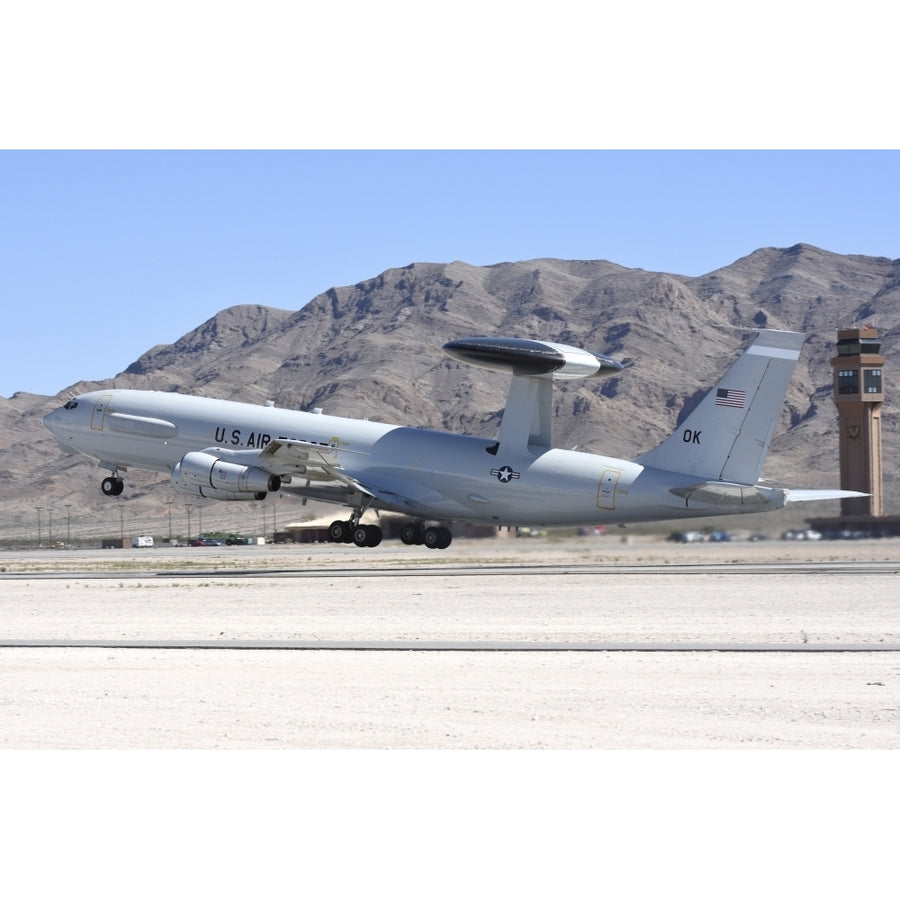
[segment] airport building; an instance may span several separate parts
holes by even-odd
[[[831,361],[833,373],[833,398],[837,408],[839,427],[840,489],[862,492],[869,496],[841,499],[841,515],[833,518],[808,519],[809,526],[823,533],[863,533],[879,535],[900,535],[900,516],[885,516],[884,507],[882,463],[882,431],[881,412],[885,395],[885,383],[883,372],[885,362],[877,330],[868,325],[861,328],[846,329],[837,331],[836,355]]]

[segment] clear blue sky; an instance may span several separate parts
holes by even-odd
[[[113,377],[155,344],[171,343],[227,306],[250,303],[295,310],[329,287],[353,284],[390,268],[420,261],[484,264],[542,257],[608,260],[631,267],[698,276],[762,247],[810,243],[834,252],[900,257],[900,153],[891,151],[239,151],[7,151],[0,153],[0,290],[4,313],[0,359],[0,395],[9,396],[17,390],[53,394],[79,380]]]

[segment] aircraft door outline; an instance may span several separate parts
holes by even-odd
[[[620,470],[610,469],[605,469],[602,474],[598,484],[596,502],[596,506],[601,509],[614,510],[616,493],[618,481],[621,474]]]
[[[105,417],[112,396],[107,394],[99,398],[96,403],[91,416],[91,429],[95,431],[102,431]]]

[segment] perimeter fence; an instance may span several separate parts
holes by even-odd
[[[118,503],[107,512],[94,509],[83,510],[73,503],[61,508],[49,506],[35,507],[32,511],[5,512],[0,520],[0,547],[7,548],[23,547],[102,546],[105,541],[126,541],[138,535],[150,535],[158,542],[185,543],[201,534],[212,533],[240,534],[250,537],[263,536],[271,540],[278,529],[280,515],[278,506],[264,502],[242,503],[223,503],[172,505],[161,512]]]

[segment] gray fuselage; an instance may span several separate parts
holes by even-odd
[[[496,440],[243,403],[162,392],[114,389],[87,393],[45,417],[44,422],[65,450],[94,457],[108,468],[132,467],[168,473],[190,451],[215,450],[249,462],[273,441],[295,441],[331,447],[336,454],[342,476],[372,491],[366,505],[423,519],[476,521],[505,526],[568,525],[635,522],[769,509],[781,504],[757,502],[750,508],[731,502],[688,502],[683,493],[697,478],[608,457],[558,449],[506,448]],[[351,494],[334,495],[334,488],[299,469],[282,489],[290,493],[347,504]]]

